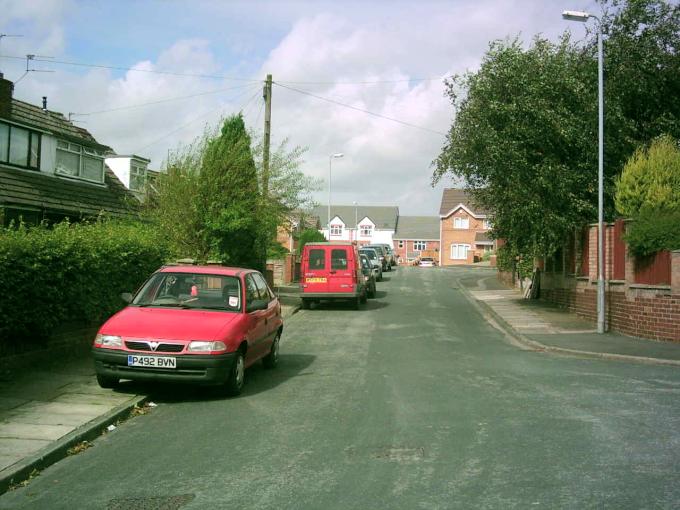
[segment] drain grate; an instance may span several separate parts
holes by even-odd
[[[134,497],[116,498],[111,500],[107,506],[107,510],[177,510],[191,501],[195,498],[195,494],[182,494],[184,495],[166,496]]]

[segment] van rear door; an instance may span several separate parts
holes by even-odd
[[[329,292],[329,272],[330,262],[327,255],[328,251],[326,246],[310,246],[305,248],[305,256],[303,259],[304,285],[302,291],[312,293],[324,293]]]
[[[356,277],[356,267],[357,263],[354,257],[353,247],[349,246],[329,246],[330,250],[330,268],[328,282],[328,292],[333,293],[350,293],[354,292],[354,281]]]

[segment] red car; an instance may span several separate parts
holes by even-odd
[[[216,266],[177,265],[163,267],[152,275],[133,298],[130,294],[123,294],[129,305],[109,319],[99,330],[92,349],[98,383],[102,388],[113,388],[122,380],[186,382],[221,386],[227,394],[236,395],[243,389],[245,369],[261,359],[267,368],[273,368],[277,363],[279,355],[279,344],[283,328],[280,303],[260,273],[254,270]]]

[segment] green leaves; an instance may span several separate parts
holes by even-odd
[[[99,221],[92,224],[58,224],[52,229],[41,227],[0,230],[0,288],[4,289],[0,296],[0,353],[8,353],[20,350],[25,342],[41,342],[68,323],[98,324],[124,306],[118,294],[136,290],[150,274],[164,263],[168,256],[167,245],[149,226]]]

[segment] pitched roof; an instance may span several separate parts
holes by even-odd
[[[355,217],[359,221],[366,217],[370,218],[377,230],[395,230],[397,225],[397,221],[399,214],[399,208],[396,206],[377,206],[331,205],[331,219],[336,216],[340,217],[346,225],[354,227],[355,221]],[[322,227],[328,224],[328,206],[317,206],[312,213],[319,217]]]
[[[77,126],[65,118],[63,114],[52,111],[44,111],[41,107],[34,105],[12,98],[11,103],[11,112],[9,120],[45,131],[77,143],[88,146],[110,151],[110,147],[98,143],[92,135],[85,129]]]
[[[443,190],[442,199],[439,212],[440,216],[444,216],[459,205],[462,204],[476,215],[486,215],[487,211],[477,206],[469,195],[465,190],[453,188],[448,188]]]
[[[103,212],[119,217],[134,215],[135,202],[131,195],[111,171],[105,167],[105,185],[94,184],[52,175],[47,175],[38,171],[22,170],[0,166],[0,205],[11,205],[27,207],[36,207],[48,211],[81,216],[95,216]]]
[[[400,216],[398,222],[398,227],[393,239],[402,240],[439,240],[440,221],[438,217],[418,216]]]

